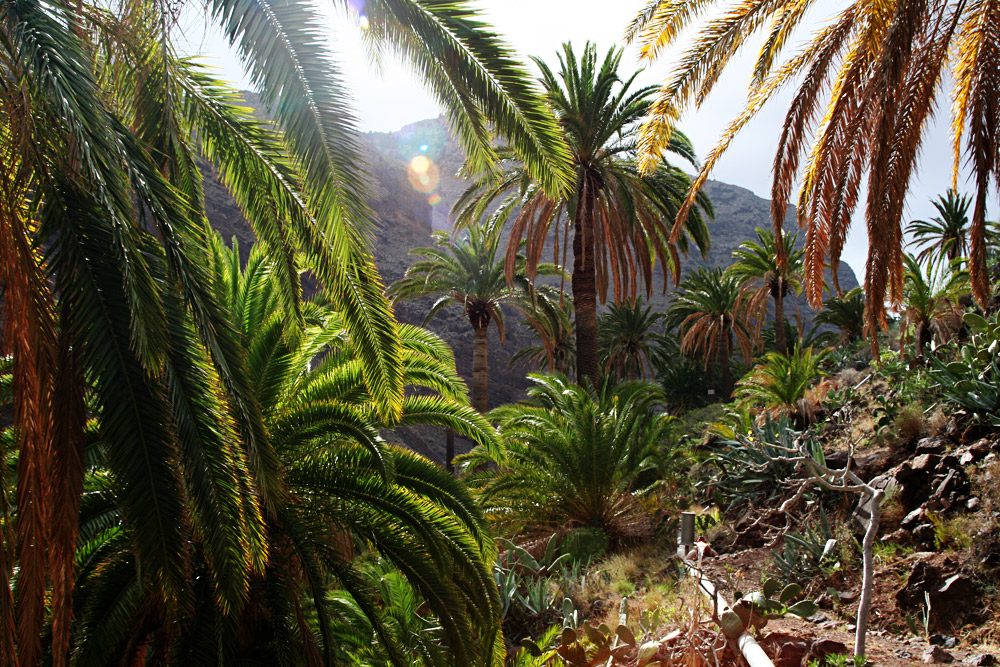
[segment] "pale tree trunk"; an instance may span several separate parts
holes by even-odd
[[[854,655],[859,657],[865,655],[867,629],[874,582],[874,544],[878,531],[880,512],[880,506],[884,493],[881,489],[875,489],[872,495],[870,520],[863,539],[863,578],[856,625],[856,631]]]
[[[488,342],[487,337],[489,322],[488,318],[484,325],[476,326],[474,323],[474,339],[472,381],[472,395],[473,407],[484,415],[488,410]]]
[[[580,383],[587,377],[596,388],[598,384],[597,304],[595,250],[593,224],[594,196],[589,181],[585,176],[579,207],[574,224],[573,250],[574,254],[574,265],[571,280],[575,312],[577,364],[577,378]]]

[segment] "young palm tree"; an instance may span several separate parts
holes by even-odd
[[[598,337],[602,369],[605,376],[620,381],[629,380],[648,379],[654,376],[653,357],[659,334],[654,328],[664,316],[662,313],[653,313],[650,305],[643,306],[642,297],[636,297],[634,301],[612,304],[608,311],[598,318]]]
[[[740,383],[736,392],[738,396],[760,402],[779,413],[788,414],[793,413],[804,417],[808,417],[808,409],[802,402],[810,385],[822,375],[821,365],[829,354],[829,349],[823,349],[815,354],[811,346],[803,348],[796,344],[791,353],[786,355],[775,352],[768,353]]]
[[[395,301],[433,296],[438,297],[424,318],[425,326],[442,308],[460,305],[473,330],[474,337],[473,358],[473,406],[484,415],[488,410],[488,331],[491,323],[495,322],[502,342],[505,338],[502,305],[506,304],[523,308],[531,304],[534,287],[524,275],[524,257],[517,256],[517,272],[510,282],[505,276],[504,263],[497,258],[502,228],[498,223],[466,228],[464,236],[453,238],[445,231],[434,232],[435,246],[412,249],[410,254],[427,258],[413,264],[403,277],[388,288],[387,293]],[[551,265],[540,265],[537,270],[543,275],[561,275],[561,270]]]
[[[931,201],[940,215],[929,220],[914,220],[908,225],[906,230],[913,238],[911,245],[919,246],[920,252],[916,257],[918,261],[928,265],[939,262],[951,263],[958,259],[968,257],[968,209],[971,201],[967,195],[960,195],[950,188],[945,196],[939,196],[937,201]]]
[[[823,307],[815,316],[814,323],[836,326],[840,331],[840,343],[845,344],[860,339],[864,332],[865,295],[861,287],[856,287],[839,297],[831,297],[824,302]]]
[[[558,74],[539,58],[534,59],[542,73],[541,82],[569,145],[576,178],[572,188],[556,197],[542,190],[518,162],[508,161],[499,179],[491,174],[474,183],[456,205],[462,220],[477,220],[493,201],[504,200],[495,216],[501,219],[516,210],[507,255],[507,274],[513,276],[514,260],[521,238],[527,238],[526,254],[529,276],[537,265],[551,231],[556,265],[566,261],[572,236],[572,290],[575,306],[578,376],[597,384],[599,367],[597,335],[597,303],[605,301],[610,285],[617,301],[633,297],[642,283],[648,293],[652,289],[654,260],[665,271],[678,272],[679,252],[688,252],[688,235],[703,255],[710,245],[704,216],[711,216],[711,204],[705,196],[697,197],[697,207],[684,228],[672,231],[664,221],[674,216],[690,182],[686,173],[662,160],[645,176],[640,174],[633,159],[636,146],[635,129],[648,112],[652,87],[633,87],[637,73],[624,77],[618,73],[622,51],[612,47],[601,62],[595,46],[588,42],[579,58],[569,43],[563,46]],[[695,165],[694,151],[687,138],[678,132],[671,137],[668,150]]]
[[[300,664],[303,655],[319,665],[334,663],[336,614],[328,596],[334,585],[346,591],[372,625],[379,641],[394,655],[393,664],[410,664],[398,655],[377,594],[354,554],[369,547],[403,573],[440,621],[452,659],[463,665],[482,652],[493,657],[497,627],[497,598],[489,569],[495,552],[482,515],[462,485],[437,466],[405,450],[385,444],[378,429],[395,425],[382,420],[364,380],[360,354],[345,325],[343,314],[323,299],[302,301],[302,326],[292,331],[282,305],[280,280],[262,246],[255,246],[242,272],[237,248],[230,251],[217,240],[212,271],[220,277],[220,296],[233,306],[233,322],[244,344],[256,402],[264,407],[263,417],[280,491],[261,509],[262,521],[253,537],[266,549],[248,584],[246,603],[238,609],[227,609],[211,585],[192,583],[192,605],[181,618],[172,618],[154,579],[140,569],[132,556],[130,526],[121,520],[125,510],[102,465],[92,472],[81,524],[79,610],[74,650],[78,664],[162,663],[167,656],[222,656],[223,661],[251,659],[269,664]],[[496,433],[471,406],[446,343],[427,331],[404,325],[399,326],[403,383],[418,390],[404,395],[399,423],[435,425],[453,429],[497,453]],[[192,487],[195,503],[225,502],[228,497],[204,484]],[[206,547],[200,554],[206,562],[218,557]],[[247,489],[252,481],[237,477],[233,483]],[[200,456],[199,450],[183,450],[184,458]],[[103,443],[89,457],[100,462]],[[193,566],[198,574],[205,566],[196,558]],[[208,440],[214,435],[206,429],[197,436]]]
[[[694,20],[703,21],[658,95],[640,140],[647,161],[655,161],[677,118],[709,97],[722,72],[754,34],[763,35],[750,82],[746,107],[733,121],[703,165],[689,196],[693,197],[734,138],[778,91],[793,80],[797,85],[778,144],[773,171],[772,212],[775,229],[780,229],[795,182],[802,183],[798,198],[799,223],[806,229],[805,292],[815,308],[823,298],[823,274],[828,262],[835,273],[854,211],[863,200],[870,247],[865,277],[866,325],[874,345],[876,325],[886,325],[885,302],[901,303],[905,270],[901,222],[905,199],[922,142],[932,124],[928,121],[945,94],[941,81],[953,82],[947,93],[952,101],[952,133],[956,179],[960,162],[968,163],[974,185],[974,205],[969,233],[972,291],[981,304],[988,298],[985,236],[986,204],[1000,167],[995,145],[1000,136],[1000,121],[993,111],[1000,102],[1000,49],[996,26],[1000,25],[1000,5],[952,0],[937,3],[859,0],[845,5],[827,22],[809,22],[818,26],[808,40],[797,39],[795,33],[817,2],[793,0],[746,0],[736,5],[698,0],[650,0],[629,27],[629,38],[638,40],[644,58],[654,60],[671,48]],[[793,53],[786,53],[790,44],[802,44]]]
[[[797,234],[782,232],[780,249],[777,244],[774,232],[757,227],[756,231],[757,241],[745,241],[733,253],[734,262],[726,271],[739,279],[748,294],[748,308],[755,313],[758,327],[762,327],[765,317],[768,299],[774,302],[775,335],[777,351],[781,354],[786,354],[788,347],[785,324],[784,304],[786,296],[792,292],[801,293],[801,286],[804,250],[796,248]],[[786,261],[777,260],[783,252]]]
[[[575,372],[575,356],[576,352],[572,298],[557,288],[543,285],[538,287],[535,295],[533,307],[523,311],[524,319],[520,324],[529,329],[540,341],[540,345],[526,346],[516,352],[510,359],[511,366],[524,361],[539,369],[545,367],[549,373],[559,373],[569,376]]]
[[[518,541],[527,541],[581,527],[598,528],[613,541],[649,535],[650,520],[637,499],[643,488],[641,480],[652,464],[652,455],[667,442],[673,418],[656,409],[663,401],[657,385],[646,382],[607,384],[599,391],[570,383],[564,376],[531,374],[535,386],[528,389],[528,401],[501,407],[491,413],[491,418],[499,421],[505,459],[499,460],[485,448],[478,448],[458,460],[479,471],[469,478],[487,512],[493,514]],[[644,484],[655,481],[655,474]]]
[[[367,248],[372,216],[365,203],[364,173],[348,97],[324,38],[325,21],[317,5],[306,0],[288,2],[212,0],[207,15],[238,53],[275,124],[260,122],[239,106],[238,96],[175,53],[172,8],[141,0],[119,3],[12,0],[0,12],[0,279],[4,284],[1,354],[12,356],[18,460],[18,507],[11,532],[0,535],[0,662],[38,663],[45,608],[51,607],[54,664],[66,663],[78,509],[83,477],[84,396],[92,396],[109,467],[126,510],[137,558],[174,609],[187,607],[192,533],[213,525],[227,529],[209,535],[228,564],[214,562],[208,576],[226,582],[227,603],[239,608],[252,560],[247,518],[224,511],[259,511],[239,504],[189,506],[188,470],[174,465],[193,430],[233,418],[249,446],[246,459],[206,470],[222,489],[242,464],[250,466],[255,491],[245,494],[251,504],[274,493],[260,406],[252,400],[241,350],[202,266],[209,233],[203,210],[201,159],[216,168],[259,239],[277,257],[283,305],[295,317],[299,291],[296,251],[301,250],[344,313],[344,322],[360,351],[364,378],[379,411],[389,420],[402,409],[402,373],[397,332]],[[371,44],[393,48],[414,64],[444,105],[474,164],[487,165],[493,156],[489,126],[509,136],[528,169],[554,194],[571,181],[564,140],[522,68],[466,1],[375,0],[365,3]],[[200,378],[184,355],[193,349],[210,368]],[[8,573],[18,570],[16,590]]]
[[[714,367],[719,375],[724,399],[729,399],[733,389],[733,382],[729,359],[733,352],[733,335],[747,362],[751,358],[754,341],[754,325],[743,295],[739,279],[717,267],[709,268],[700,268],[688,275],[680,284],[680,291],[666,313],[666,325],[679,331],[682,353],[701,356],[704,360],[706,368]]]
[[[962,310],[958,303],[960,295],[968,293],[968,274],[959,267],[959,259],[948,268],[943,265],[931,266],[927,274],[911,254],[904,257],[907,269],[904,285],[904,308],[900,325],[900,354],[905,355],[906,342],[912,329],[916,357],[922,357],[936,334],[941,342],[946,342],[962,326]]]

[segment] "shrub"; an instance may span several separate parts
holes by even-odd
[[[827,349],[814,353],[812,346],[802,349],[797,345],[788,356],[774,352],[766,354],[764,358],[739,385],[736,396],[760,402],[766,407],[780,414],[793,414],[811,419],[812,410],[803,400],[810,385],[822,375],[821,366],[829,353]]]
[[[671,437],[676,419],[662,412],[662,394],[653,382],[631,382],[618,385],[607,384],[599,391],[574,384],[561,375],[531,374],[535,386],[528,390],[528,401],[495,409],[490,416],[499,423],[504,448],[500,453],[478,447],[460,460],[471,473],[468,479],[489,514],[520,542],[584,527],[599,529],[612,542],[651,535],[654,520],[642,506],[642,495],[651,490],[666,471],[656,471],[656,461],[672,461],[657,450],[674,446]]]

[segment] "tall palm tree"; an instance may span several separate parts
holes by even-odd
[[[367,248],[373,215],[365,204],[365,180],[349,98],[322,33],[326,25],[315,3],[218,0],[209,3],[207,20],[221,29],[243,62],[275,124],[260,122],[240,107],[239,96],[175,53],[172,8],[145,1],[55,3],[11,0],[0,11],[0,275],[4,285],[2,354],[13,356],[14,420],[18,428],[18,507],[12,533],[0,535],[0,662],[37,663],[46,607],[51,606],[55,664],[65,664],[72,607],[73,553],[83,473],[84,396],[92,396],[109,464],[131,525],[137,559],[176,610],[187,606],[192,534],[211,524],[225,529],[198,538],[219,540],[216,553],[228,557],[206,576],[227,580],[227,603],[239,608],[251,567],[249,521],[225,511],[258,511],[240,504],[191,506],[184,488],[193,472],[174,464],[194,424],[204,426],[233,415],[248,448],[231,464],[250,467],[256,493],[246,493],[252,503],[273,493],[260,407],[252,399],[242,353],[201,264],[208,241],[199,158],[216,168],[258,237],[281,261],[273,269],[282,279],[283,304],[295,318],[299,289],[296,250],[311,258],[318,276],[345,313],[345,325],[361,351],[362,369],[376,405],[388,420],[402,409],[402,374],[396,329]],[[373,46],[387,45],[414,64],[442,103],[475,163],[489,163],[493,154],[487,126],[511,137],[510,143],[552,193],[570,181],[563,138],[524,71],[468,3],[430,0],[374,0],[365,4]],[[192,348],[212,367],[206,381],[182,360]],[[237,473],[226,466],[208,470],[217,482]],[[180,323],[193,339],[176,335]],[[19,571],[15,589],[9,573]]]
[[[672,230],[665,221],[675,215],[691,180],[678,168],[661,160],[646,176],[640,174],[633,158],[636,148],[635,129],[648,112],[652,87],[633,87],[638,72],[626,77],[619,73],[622,50],[612,47],[601,61],[594,45],[588,43],[579,58],[569,43],[563,46],[557,74],[542,60],[533,58],[542,73],[541,82],[570,148],[576,178],[572,188],[556,197],[542,190],[518,162],[508,161],[499,177],[489,174],[474,183],[456,205],[461,220],[475,221],[497,199],[503,200],[495,216],[502,219],[516,210],[507,255],[507,273],[511,277],[519,241],[525,237],[528,274],[537,266],[547,238],[552,233],[554,264],[565,263],[569,255],[569,241],[572,236],[573,265],[571,283],[575,307],[578,376],[597,384],[599,368],[597,336],[597,303],[605,301],[610,285],[617,300],[631,298],[643,283],[648,294],[652,288],[654,261],[663,269],[666,288],[666,271],[678,272],[679,252],[688,252],[688,236],[703,255],[708,250],[710,240],[704,218],[713,212],[706,196],[697,197],[697,207],[684,228]],[[688,139],[678,131],[670,139],[668,150],[695,165],[694,151]]]
[[[612,304],[607,312],[598,317],[598,337],[602,369],[605,376],[621,381],[628,380],[649,379],[654,375],[653,358],[659,335],[655,328],[658,322],[665,316],[661,313],[653,313],[651,305],[644,305],[640,296],[633,300]]]
[[[937,201],[931,201],[940,215],[929,220],[914,220],[908,225],[906,231],[913,237],[910,245],[916,245],[921,249],[916,257],[918,261],[928,264],[939,262],[953,263],[957,259],[968,256],[968,209],[971,201],[967,195],[961,195],[949,188],[945,196],[939,196]]]
[[[829,22],[810,21],[816,28],[806,40],[795,33],[818,3],[811,0],[745,0],[735,5],[697,0],[649,0],[628,29],[629,38],[639,42],[644,59],[654,60],[674,46],[694,20],[701,22],[659,93],[640,140],[648,162],[656,160],[678,117],[707,98],[726,68],[756,33],[763,36],[755,60],[746,106],[732,122],[703,165],[690,194],[694,196],[735,137],[777,92],[793,81],[798,85],[786,115],[773,166],[772,215],[775,230],[780,229],[795,182],[801,183],[797,207],[800,225],[806,229],[805,291],[812,306],[819,308],[823,295],[823,273],[828,263],[836,271],[854,212],[863,200],[870,250],[865,273],[866,323],[874,346],[876,326],[886,326],[886,300],[898,305],[903,297],[904,254],[901,223],[905,200],[922,144],[932,125],[929,120],[947,92],[952,102],[952,138],[956,179],[960,164],[967,164],[972,174],[974,204],[969,232],[972,291],[981,304],[988,298],[985,234],[987,201],[1000,169],[1000,156],[994,146],[1000,138],[1000,120],[994,110],[1000,102],[1000,51],[1000,5],[958,0],[928,2],[856,0],[838,8]],[[801,44],[789,54],[790,44]]]
[[[791,292],[800,293],[803,267],[804,250],[796,248],[797,234],[782,232],[780,249],[773,232],[757,227],[756,231],[757,241],[745,241],[732,254],[734,261],[726,271],[740,280],[749,297],[748,308],[757,313],[756,318],[758,328],[763,325],[769,298],[774,302],[775,339],[777,350],[780,354],[786,354],[788,350],[785,322],[784,298]],[[786,261],[779,261],[778,256],[783,253]]]
[[[423,319],[425,325],[444,308],[457,305],[461,307],[472,328],[474,336],[473,357],[473,406],[484,415],[488,410],[488,332],[491,323],[495,322],[502,342],[505,338],[502,304],[525,307],[531,304],[534,292],[532,284],[524,275],[524,257],[519,255],[516,260],[518,270],[511,282],[506,279],[504,263],[497,257],[503,225],[489,223],[465,229],[462,236],[454,238],[447,232],[434,232],[435,246],[411,249],[410,254],[426,258],[413,264],[403,277],[388,288],[387,293],[395,301],[433,296],[438,297]],[[557,267],[546,264],[536,268],[543,275],[562,275]]]
[[[81,526],[79,610],[74,651],[78,664],[162,663],[169,654],[194,662],[200,654],[225,661],[250,659],[268,664],[334,663],[336,615],[328,596],[335,584],[349,594],[373,626],[378,639],[394,654],[391,633],[386,630],[382,604],[354,554],[369,547],[399,570],[424,599],[444,629],[451,658],[463,665],[481,651],[492,657],[498,616],[489,564],[496,553],[483,517],[462,485],[431,462],[382,441],[378,429],[399,423],[444,426],[472,438],[491,451],[498,451],[495,431],[470,406],[447,344],[429,332],[407,325],[399,326],[403,382],[408,386],[398,423],[383,420],[363,378],[360,350],[347,331],[344,315],[324,297],[301,302],[302,326],[294,331],[283,309],[280,280],[263,246],[255,246],[243,271],[238,252],[215,241],[211,271],[219,277],[220,297],[233,306],[232,320],[246,352],[254,397],[261,406],[280,491],[269,498],[254,536],[266,549],[248,583],[246,604],[231,610],[218,602],[219,591],[194,580],[191,607],[177,619],[163,605],[156,581],[141,571],[131,554],[132,528],[122,520],[126,510],[102,465],[92,470]],[[219,491],[204,484],[191,487],[195,503],[228,501]],[[198,574],[216,556],[206,547],[192,563]],[[106,447],[98,442],[89,457],[100,462]],[[251,481],[236,476],[234,483],[246,489]],[[199,451],[184,450],[183,457],[198,457]],[[410,664],[395,654],[393,664]],[[197,437],[213,438],[206,428]],[[219,459],[230,452],[207,453]]]
[[[754,344],[754,327],[738,278],[718,267],[697,269],[680,282],[680,291],[666,313],[666,325],[679,331],[682,353],[701,356],[704,360],[706,368],[713,367],[717,372],[720,379],[723,398],[728,399],[732,394],[733,380],[729,361],[734,350],[733,337],[747,362],[751,357]]]
[[[817,324],[823,324],[835,326],[840,330],[840,343],[843,344],[852,342],[861,338],[864,333],[864,322],[865,296],[861,287],[855,287],[839,297],[831,297],[824,302],[823,307],[815,316],[813,322]]]

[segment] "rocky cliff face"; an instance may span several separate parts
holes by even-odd
[[[415,123],[393,133],[370,133],[364,136],[369,171],[372,175],[371,204],[380,222],[372,252],[386,284],[400,278],[415,259],[408,254],[412,248],[431,245],[431,230],[450,228],[448,212],[465,187],[455,176],[464,160],[460,146],[451,137],[443,117]],[[705,186],[715,208],[715,220],[710,226],[713,246],[705,259],[691,256],[682,262],[685,272],[699,265],[729,265],[731,252],[743,241],[754,238],[754,227],[770,227],[769,201],[755,196],[750,190],[712,180]],[[519,348],[535,343],[512,311],[506,315],[507,340],[501,344],[495,327],[490,330],[490,406],[518,400],[527,386],[524,368],[509,368],[508,361]],[[214,178],[205,183],[208,215],[213,226],[227,239],[238,237],[245,255],[253,236],[233,202]],[[457,307],[439,314],[428,326],[452,344],[460,373],[468,379],[472,374],[472,328]],[[430,305],[430,300],[401,303],[396,314],[403,321],[420,324]],[[443,448],[442,437],[413,434],[420,442],[407,442],[426,455],[438,454]],[[658,311],[666,308],[671,296],[662,293],[662,279],[659,279],[650,300]],[[856,277],[846,264],[840,265],[839,282],[845,291],[857,285]],[[812,312],[801,298],[798,305],[806,322],[812,319]],[[795,208],[789,207],[788,228],[794,225]],[[787,307],[790,318],[795,308]]]

